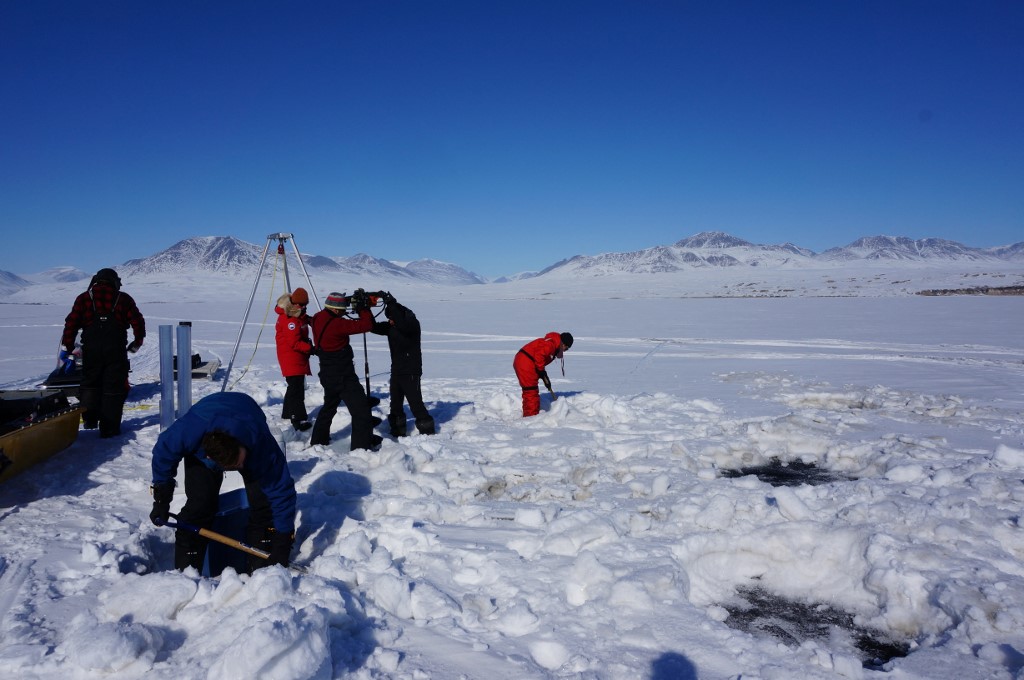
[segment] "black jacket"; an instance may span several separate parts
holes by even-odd
[[[420,324],[415,314],[409,309],[391,299],[385,310],[389,321],[374,323],[372,330],[375,334],[387,336],[391,357],[391,374],[409,374],[422,375],[421,330]]]

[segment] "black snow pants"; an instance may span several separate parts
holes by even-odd
[[[126,345],[126,330],[110,318],[97,317],[95,321],[82,331],[82,377],[80,389],[80,400],[84,410],[83,417],[86,427],[94,427],[98,424],[101,437],[111,437],[120,434],[124,403],[127,395],[129,367]]]
[[[180,521],[210,530],[213,526],[214,519],[218,511],[220,490],[224,475],[222,471],[211,469],[193,456],[184,456],[184,486],[187,500],[178,515]],[[254,547],[269,551],[264,544],[264,538],[273,524],[272,510],[269,501],[260,488],[255,478],[249,478],[242,474],[249,505],[246,541]],[[209,540],[194,532],[178,528],[175,540],[175,569],[182,570],[191,565],[201,573]]]
[[[317,416],[312,430],[311,443],[326,445],[330,443],[331,424],[340,404],[344,402],[352,419],[350,450],[372,448],[373,444],[373,420],[370,403],[359,379],[355,372],[353,362],[353,352],[350,346],[336,352],[321,352],[319,356],[320,369],[318,374],[320,382],[324,390],[324,403]]]
[[[406,432],[406,418],[404,410],[404,401],[408,401],[410,409],[414,417],[417,430],[422,434],[435,434],[435,424],[423,401],[421,386],[421,376],[417,374],[392,372],[390,382],[390,413],[388,419],[392,436],[404,436]]]

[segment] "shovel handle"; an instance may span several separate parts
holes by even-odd
[[[181,521],[176,515],[172,515],[178,521],[165,523],[165,526],[177,529],[182,529],[194,532],[201,536],[247,553],[265,560],[270,557],[270,553],[260,550],[242,542],[219,533]]]

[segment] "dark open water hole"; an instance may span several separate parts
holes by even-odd
[[[821,485],[839,481],[852,481],[850,477],[834,471],[819,468],[812,463],[806,463],[797,460],[784,463],[774,457],[767,463],[763,465],[721,470],[720,475],[726,478],[737,478],[750,475],[754,475],[760,480],[773,486],[780,486]]]
[[[804,641],[813,640],[834,651],[857,655],[865,669],[883,671],[883,666],[892,659],[904,657],[909,653],[910,645],[894,638],[883,631],[861,627],[855,624],[853,615],[824,604],[812,604],[785,599],[756,586],[745,586],[737,589],[737,600],[721,604],[730,614],[725,623],[731,627],[759,637],[771,637],[789,646],[798,646]]]

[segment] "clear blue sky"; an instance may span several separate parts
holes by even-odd
[[[0,3],[0,221],[5,237],[0,269],[28,274],[63,263],[93,270],[157,252],[190,236],[230,235],[263,245],[269,232],[293,232],[303,252],[328,255],[368,254],[395,260],[439,258],[491,277],[542,268],[569,255],[633,250],[665,244],[703,230],[722,230],[758,243],[792,242],[817,251],[876,234],[948,238],[979,247],[1024,241],[1024,2],[980,0],[649,1],[427,1],[294,2],[33,0]]]

